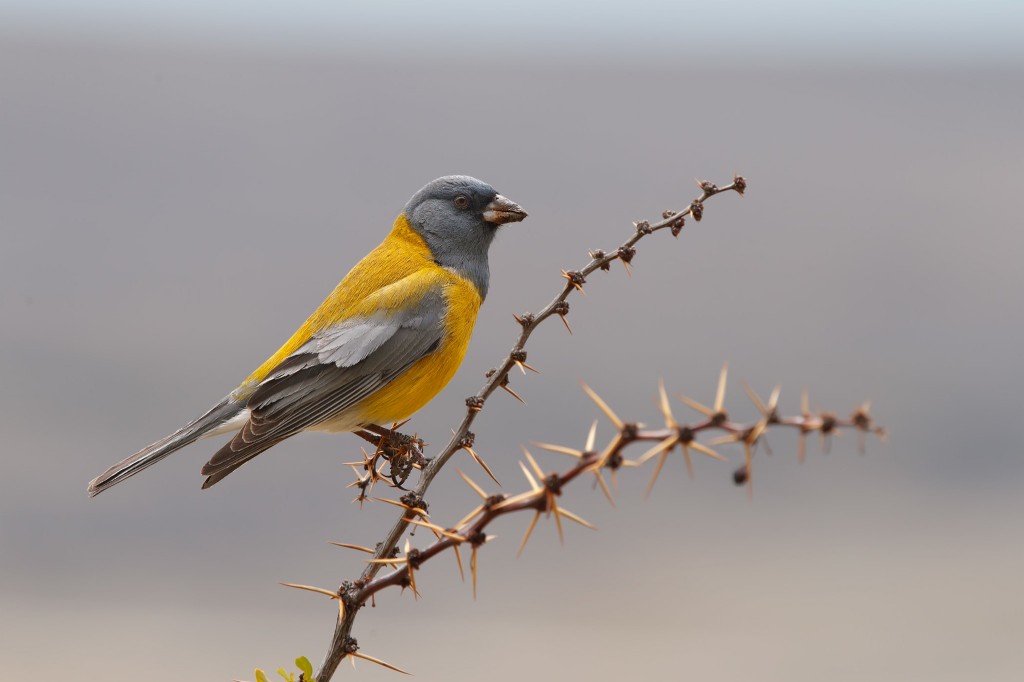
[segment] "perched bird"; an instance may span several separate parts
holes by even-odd
[[[466,176],[445,176],[432,181],[412,196],[383,242],[360,261],[284,345],[228,395],[197,419],[113,466],[89,483],[88,492],[92,497],[201,438],[237,430],[232,440],[217,451],[202,469],[207,489],[249,460],[283,440],[304,430],[347,431],[404,420],[428,403],[452,378],[464,357],[479,308],[487,293],[489,280],[488,249],[500,225],[523,220],[527,215],[519,206],[479,180]]]

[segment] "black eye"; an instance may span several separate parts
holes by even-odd
[[[469,198],[464,195],[459,195],[454,199],[454,203],[457,208],[461,209],[465,209],[469,207],[470,203]]]

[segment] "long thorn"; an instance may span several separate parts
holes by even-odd
[[[692,458],[689,449],[688,445],[684,444],[682,447],[683,454],[687,469],[688,476],[690,480],[694,480],[695,476]]]
[[[638,458],[637,463],[641,464],[660,453],[667,455],[675,446],[679,442],[679,438],[678,434],[674,434],[659,442]]]
[[[458,567],[460,574],[460,578],[463,583],[464,581],[464,574],[463,563],[461,558],[460,545],[456,543],[453,547]]]
[[[670,405],[663,380],[659,378],[659,394],[660,408],[665,419],[666,427],[669,428],[675,428],[677,424],[672,414]]]
[[[756,393],[745,380],[740,382],[744,390],[759,412],[763,414],[767,413],[767,408]]]
[[[536,442],[532,442],[531,444],[544,450],[574,457],[578,459],[582,456],[582,452],[578,450],[564,446]]]
[[[474,600],[476,599],[477,593],[477,552],[478,548],[474,545],[471,551],[471,558],[470,562],[472,583],[472,591]]]
[[[540,512],[535,510],[535,514],[531,520],[522,539],[516,554],[517,557],[521,556],[528,540],[533,531],[540,516]]]
[[[499,384],[502,389],[503,389],[515,398],[524,405],[526,405],[525,400],[521,397],[513,390],[509,386],[505,384]]]
[[[458,523],[455,527],[457,528],[461,528],[463,527],[484,510],[484,506],[480,505],[472,511]]]
[[[617,429],[621,430],[624,424],[614,412],[610,408],[589,386],[581,382],[581,386],[588,395],[597,405]]]
[[[724,457],[710,448],[694,440],[688,444],[690,447],[707,456],[723,461],[729,461]]]
[[[649,496],[652,490],[666,460],[668,455],[668,451],[663,451],[660,458],[659,458],[645,492],[645,497]]]
[[[411,675],[410,673],[398,667],[371,656],[358,652],[350,652],[348,656],[356,657],[376,664],[396,672],[406,675]]]
[[[600,470],[593,470],[598,483],[609,502],[613,507],[617,506],[611,492],[603,478]]]
[[[333,591],[322,588],[299,584],[281,582],[280,585],[301,590],[313,592],[327,596],[333,599],[339,599],[338,591]]]
[[[524,446],[523,451],[531,466],[536,474],[537,474],[538,480],[543,480],[545,477],[543,471],[529,452]]]
[[[715,413],[712,409],[682,394],[677,394],[677,397],[685,404],[705,416],[710,417]]]
[[[475,452],[473,448],[466,446],[464,448],[471,456],[484,470],[493,481],[499,486],[501,485],[484,460]]]
[[[541,486],[539,486],[531,473],[524,463],[520,460],[519,464],[523,472],[531,486],[533,492],[536,492],[542,490]],[[508,499],[504,502],[507,503]]]
[[[560,507],[556,509],[557,513],[585,527],[596,531],[597,528],[577,515],[563,508]]]
[[[376,552],[372,549],[361,546],[352,544],[335,542],[331,541],[329,544],[340,547],[354,550],[370,554],[374,554]]]
[[[559,509],[553,495],[549,495],[550,511],[553,511],[560,542],[560,544],[564,544],[564,532],[561,520],[561,516],[559,513]]]
[[[469,476],[459,469],[455,468],[457,472],[463,479],[482,499],[486,500],[488,496],[481,487],[476,484]]]
[[[721,412],[723,409],[728,370],[728,362],[724,363],[720,374],[719,381],[716,393],[716,397],[714,405],[715,412]]]

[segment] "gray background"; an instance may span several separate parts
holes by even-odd
[[[1024,245],[1016,201],[1024,176],[1021,118],[1024,100],[1018,7],[992,1],[962,19],[953,2],[873,17],[869,6],[808,17],[802,2],[783,3],[777,15],[744,14],[680,4],[602,5],[585,19],[530,3],[506,14],[445,1],[425,24],[419,10],[352,5],[349,14],[311,1],[275,15],[225,2],[125,15],[112,0],[76,14],[63,2],[10,4],[0,39],[0,465],[0,655],[6,676],[117,680],[252,679],[251,669],[322,656],[336,613],[327,600],[276,586],[278,580],[332,587],[361,570],[361,556],[326,545],[328,540],[373,544],[394,517],[393,508],[350,505],[349,469],[359,444],[352,436],[303,435],[275,448],[208,492],[197,472],[216,444],[196,445],[93,501],[85,497],[85,483],[104,468],[200,413],[271,353],[353,264],[381,239],[408,196],[438,174],[467,173],[483,178],[531,212],[527,222],[504,229],[492,251],[492,287],[461,373],[410,425],[438,448],[517,331],[510,314],[541,308],[560,287],[559,270],[583,265],[587,249],[619,244],[636,220],[695,197],[694,175],[723,183],[738,171],[751,181],[748,197],[717,197],[676,242],[663,232],[641,243],[633,275],[600,273],[572,303],[572,337],[555,320],[535,334],[529,358],[544,374],[512,379],[528,406],[497,394],[476,423],[479,449],[510,492],[522,489],[518,445],[537,440],[579,445],[596,411],[578,388],[585,379],[626,417],[654,423],[657,380],[708,403],[722,361],[764,394],[781,380],[784,411],[796,412],[802,385],[818,405],[846,413],[867,397],[893,435],[861,458],[851,437],[797,466],[791,434],[771,435],[774,457],[757,456],[753,501],[730,483],[731,466],[699,460],[696,482],[673,457],[649,500],[642,497],[649,470],[624,474],[615,510],[587,483],[567,490],[565,504],[601,528],[598,534],[572,526],[562,547],[550,522],[540,526],[522,558],[513,559],[527,517],[505,519],[483,554],[477,601],[446,556],[426,566],[418,580],[423,599],[390,590],[359,617],[356,634],[363,649],[432,680],[516,679],[887,680],[1008,680],[1023,668],[1020,406]],[[451,525],[476,502],[452,466],[430,492],[434,520]],[[754,415],[734,382],[727,403],[740,418]],[[462,455],[454,463],[482,483],[485,475]],[[362,663],[360,679],[395,679]]]

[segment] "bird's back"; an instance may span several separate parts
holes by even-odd
[[[231,395],[238,399],[245,399],[270,372],[311,338],[313,334],[329,327],[345,318],[374,313],[376,309],[364,309],[370,295],[423,269],[436,268],[426,243],[412,228],[404,215],[399,215],[386,239],[355,265],[318,308],[291,337],[288,341],[242,382]],[[417,302],[406,297],[403,302],[407,304]]]

